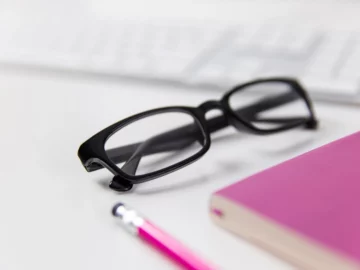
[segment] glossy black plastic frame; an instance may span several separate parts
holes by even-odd
[[[133,185],[148,181],[165,175],[181,168],[195,161],[205,154],[209,150],[211,143],[210,134],[216,131],[231,125],[240,130],[261,135],[271,134],[291,129],[299,126],[303,126],[310,129],[316,129],[317,123],[311,102],[306,92],[303,88],[296,80],[287,78],[271,78],[252,81],[235,87],[224,95],[219,101],[213,100],[204,102],[199,107],[188,107],[184,106],[164,107],[143,112],[127,118],[116,123],[106,128],[95,135],[81,145],[78,152],[78,155],[83,165],[89,172],[103,168],[108,168],[115,176],[110,184],[111,188],[118,191],[126,191],[131,189]],[[201,130],[204,140],[202,143],[203,147],[200,151],[188,158],[170,166],[157,171],[141,175],[132,175],[126,173],[115,164],[125,161],[140,144],[140,143],[124,146],[106,151],[105,146],[106,141],[116,132],[127,125],[140,119],[165,112],[181,112],[191,115],[197,123]],[[296,93],[305,103],[309,111],[309,117],[299,118],[279,118],[268,121],[284,123],[280,127],[268,130],[259,129],[248,120],[259,112],[291,102],[294,98],[293,93]],[[261,100],[257,103],[247,107],[242,108],[235,112],[229,105],[229,99],[236,92],[241,91],[252,85],[262,83],[272,83],[277,82],[288,84],[294,92],[283,94],[283,95]],[[180,149],[187,143],[186,134],[189,126],[184,126],[157,136],[159,145],[146,154],[150,154],[165,151]],[[223,113],[222,115],[208,119],[205,118],[205,114],[212,109],[220,109]],[[178,141],[181,137],[185,138],[182,142]],[[138,164],[135,164],[131,170]],[[190,140],[194,141],[194,137]]]

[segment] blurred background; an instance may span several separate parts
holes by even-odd
[[[15,67],[25,67],[90,74],[95,76],[102,75],[180,84],[190,87],[206,86],[205,89],[219,89],[225,91],[227,87],[253,78],[272,76],[289,76],[301,79],[316,99],[335,102],[343,101],[351,103],[358,103],[358,89],[360,54],[359,18],[360,4],[356,1],[347,0],[343,1],[287,1],[283,0],[271,1],[237,1],[233,0],[189,1],[162,1],[158,0],[146,1],[85,0],[73,1],[9,1],[0,1],[0,64]]]

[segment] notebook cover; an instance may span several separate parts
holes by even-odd
[[[221,216],[235,220],[235,217],[227,216],[226,209],[217,209],[215,198],[220,198],[246,209],[276,226],[280,227],[313,245],[318,245],[328,251],[335,256],[339,255],[352,261],[360,270],[360,139],[360,132],[354,134],[341,139],[316,149],[261,172],[220,190],[213,195],[211,205],[214,218],[219,220],[221,226]],[[235,227],[235,231],[241,232],[242,227]]]

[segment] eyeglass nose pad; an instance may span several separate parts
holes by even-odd
[[[133,184],[128,181],[125,180],[118,175],[115,175],[109,185],[110,188],[116,191],[121,192],[125,192],[131,190],[133,186]]]

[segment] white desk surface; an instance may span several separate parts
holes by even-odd
[[[173,87],[143,84],[120,80],[1,69],[0,76],[1,169],[0,208],[1,217],[0,230],[0,269],[95,269],[175,269],[173,264],[151,248],[129,234],[117,225],[110,213],[112,205],[120,200],[130,204],[187,245],[224,269],[293,269],[291,266],[253,245],[230,234],[212,223],[208,215],[208,203],[211,193],[220,188],[265,168],[328,142],[359,130],[360,107],[316,103],[316,110],[321,123],[318,131],[294,130],[282,134],[270,136],[241,135],[230,128],[226,136],[215,139],[209,152],[197,162],[177,172],[138,187],[130,194],[121,194],[112,191],[106,186],[112,175],[106,170],[87,174],[76,155],[80,144],[101,129],[120,119],[135,113],[152,108],[171,105],[197,105],[205,100],[220,97],[220,93],[208,91],[198,91]]]

